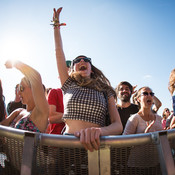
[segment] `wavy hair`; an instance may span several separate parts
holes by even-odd
[[[170,92],[172,96],[175,89],[175,69],[173,69],[170,74],[168,86],[169,92],[170,90]]]
[[[70,77],[75,81],[76,81],[79,86],[91,88],[102,92],[110,90],[114,93],[114,97],[116,98],[116,94],[115,91],[111,85],[109,81],[102,72],[102,71],[97,68],[93,65],[91,63],[91,68],[92,72],[90,78],[88,77],[83,77],[77,72],[73,72],[73,70],[70,74]]]

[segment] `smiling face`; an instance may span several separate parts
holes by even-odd
[[[131,97],[131,92],[129,88],[130,87],[124,84],[123,84],[119,86],[118,93],[118,97],[121,101],[125,102],[129,102]]]
[[[154,94],[150,88],[146,87],[144,88],[142,88],[138,93],[138,102],[139,102],[141,107],[146,108],[151,108],[153,103],[153,98]]]
[[[73,71],[75,72],[79,72],[82,77],[90,77],[91,73],[91,60],[88,58],[84,56],[81,56],[73,60]]]

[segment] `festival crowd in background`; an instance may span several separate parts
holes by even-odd
[[[117,87],[113,88],[105,75],[98,68],[93,65],[93,60],[85,55],[78,56],[71,61],[69,60],[66,61],[62,45],[62,40],[60,32],[60,28],[65,24],[59,22],[60,15],[62,8],[54,9],[53,22],[57,67],[61,84],[61,88],[53,89],[50,87],[45,87],[42,82],[42,78],[38,71],[26,64],[19,61],[16,61],[13,65],[10,60],[5,63],[5,67],[9,69],[13,67],[20,71],[24,76],[21,81],[16,83],[15,92],[15,99],[6,104],[1,81],[0,82],[0,124],[6,126],[36,132],[52,134],[56,134],[68,136],[73,135],[80,138],[80,141],[86,149],[91,151],[99,149],[100,143],[100,136],[115,135],[122,135],[145,133],[171,129],[175,128],[175,68],[171,71],[169,79],[169,84],[168,88],[172,96],[173,112],[168,107],[163,110],[162,116],[158,115],[157,112],[162,105],[162,102],[154,94],[153,90],[149,87],[143,85],[139,90],[136,90],[136,86],[131,85],[128,81],[125,80],[119,83]]]

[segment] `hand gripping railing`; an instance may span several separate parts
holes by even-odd
[[[71,136],[54,135],[34,133],[2,126],[0,126],[0,174],[19,174],[24,175],[65,174],[71,175],[76,174],[102,175],[117,174],[150,174],[175,175],[174,162],[174,152],[175,144],[173,143],[175,139],[175,130],[164,131],[144,134],[113,136],[105,136],[101,137],[101,145],[99,150],[93,152],[85,151],[78,138]],[[158,154],[158,164],[154,165],[154,167],[144,167],[138,162],[137,164],[137,159],[142,154],[146,156],[148,152],[153,156],[151,159],[155,159]],[[151,154],[149,147],[155,148]],[[132,154],[135,155],[133,160]],[[141,153],[137,154],[141,149]]]

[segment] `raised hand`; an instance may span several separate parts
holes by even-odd
[[[6,68],[12,68],[13,66],[13,62],[11,60],[7,60],[5,64]]]
[[[155,122],[155,121],[154,119],[151,123],[147,122],[146,121],[147,127],[145,130],[145,133],[148,133]]]

